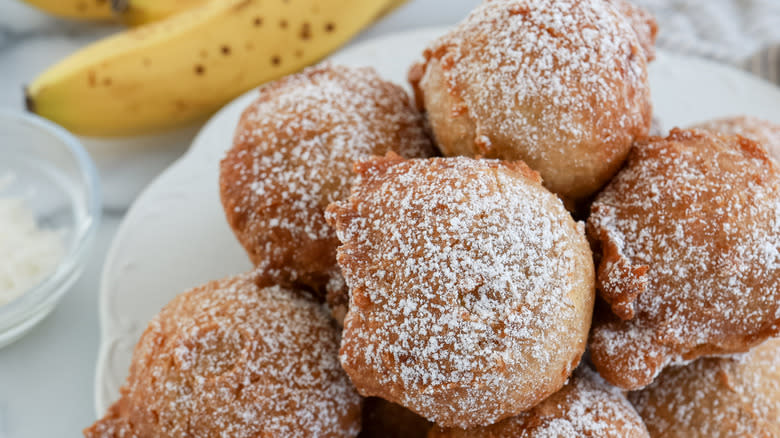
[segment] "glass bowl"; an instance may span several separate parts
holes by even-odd
[[[81,274],[98,225],[101,212],[101,195],[97,171],[89,156],[76,138],[59,126],[33,115],[0,109],[0,180],[4,180],[0,188],[0,198],[20,199],[33,213],[39,227],[58,230],[62,238],[63,254],[55,268],[34,286],[0,307],[0,347],[7,345],[20,337],[50,313],[66,291],[71,287]],[[0,255],[1,264],[5,255]]]

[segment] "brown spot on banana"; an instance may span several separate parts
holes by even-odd
[[[301,27],[300,34],[301,39],[306,40],[310,39],[312,35],[311,32],[311,26],[309,22],[304,22]]]

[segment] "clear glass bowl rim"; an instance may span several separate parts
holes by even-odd
[[[82,268],[99,225],[102,208],[102,196],[98,173],[94,163],[85,149],[77,138],[60,126],[33,114],[29,114],[0,108],[0,119],[4,119],[47,132],[57,139],[67,148],[74,158],[86,185],[86,206],[87,212],[86,221],[77,224],[75,243],[70,247],[55,271],[44,280],[12,301],[0,307],[0,337],[5,336],[7,331],[14,332],[18,326],[26,326],[28,321],[37,317],[41,312],[45,312],[55,304],[69,288],[64,282],[72,282],[74,274]]]

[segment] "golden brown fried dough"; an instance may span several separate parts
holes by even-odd
[[[657,23],[653,15],[645,9],[634,4],[628,0],[612,0],[613,6],[620,12],[628,18],[633,28],[637,34],[638,40],[644,51],[648,61],[652,61],[655,57],[655,45],[658,29]]]
[[[590,343],[591,359],[603,378],[625,389],[637,389],[649,384],[666,365],[695,359],[702,356],[743,352],[778,333],[780,326],[780,265],[778,255],[780,244],[780,175],[777,165],[760,145],[745,138],[674,129],[666,139],[657,138],[635,147],[626,166],[596,199],[588,223],[588,233],[600,256],[597,279],[600,296],[610,305],[611,311],[597,312]]]
[[[135,349],[128,379],[121,391],[121,397],[103,418],[84,432],[87,438],[209,437],[228,436],[234,438],[298,436],[305,437],[355,437],[360,429],[360,399],[338,362],[339,333],[324,307],[302,293],[277,287],[257,287],[254,277],[240,276],[210,283],[178,296],[151,321]]]
[[[652,437],[677,438],[727,438],[750,437],[780,437],[780,338],[764,342],[749,353],[731,358],[712,358],[700,359],[687,366],[667,368],[650,386],[629,396],[646,423]]]
[[[424,53],[424,63],[413,66],[408,78],[416,90],[418,105],[426,110],[438,144],[445,155],[461,155],[524,161],[541,174],[546,187],[573,203],[594,194],[618,171],[635,139],[647,135],[651,121],[651,107],[647,76],[647,57],[630,20],[608,0],[493,0],[483,2],[465,20],[431,45]]]
[[[423,119],[400,87],[383,80],[371,68],[349,68],[325,64],[310,68],[299,74],[289,76],[262,88],[258,99],[244,112],[235,134],[234,145],[221,163],[220,185],[222,200],[229,224],[257,267],[257,273],[273,283],[312,290],[323,295],[327,292],[336,317],[345,313],[346,291],[335,259],[338,240],[324,219],[324,211],[329,203],[347,197],[354,175],[352,169],[353,161],[376,154],[382,155],[391,150],[407,157],[431,156],[434,149],[425,133]]]
[[[358,437],[363,438],[425,438],[433,425],[422,417],[403,407],[380,398],[371,397],[364,400],[362,422],[362,429]]]
[[[775,160],[780,160],[780,125],[756,117],[748,116],[735,116],[732,117],[717,119],[695,125],[694,128],[731,135],[741,135],[759,143],[766,147]]]
[[[581,437],[604,438],[649,438],[647,430],[641,418],[621,391],[608,385],[593,371],[582,366],[575,373],[566,386],[530,410],[491,426],[469,430],[436,428],[430,433],[429,438],[558,438]]]
[[[356,167],[360,177],[347,201],[330,205],[327,216],[343,244],[338,251],[338,259],[351,293],[340,352],[342,364],[363,396],[377,396],[393,401],[443,426],[468,427],[490,424],[525,410],[561,388],[581,357],[590,324],[594,295],[593,259],[581,224],[575,223],[558,198],[542,186],[538,175],[523,164],[461,157],[406,161],[394,155],[361,162]]]

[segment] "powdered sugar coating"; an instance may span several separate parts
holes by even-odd
[[[417,86],[418,101],[427,111],[438,143],[445,155],[463,155],[524,161],[540,173],[547,188],[572,200],[586,197],[601,187],[619,168],[636,138],[647,134],[650,125],[651,109],[646,67],[647,60],[631,21],[608,0],[485,0],[462,22],[426,49],[424,63],[412,69],[410,80]]]
[[[488,427],[466,430],[437,428],[428,438],[556,438],[579,437],[617,438],[649,438],[647,430],[639,415],[622,392],[604,382],[595,372],[582,365],[576,372],[564,388],[527,412]]]
[[[654,16],[648,10],[636,5],[631,0],[611,0],[616,9],[627,17],[631,23],[633,28],[637,34],[638,40],[644,51],[649,62],[655,58],[655,43],[658,30],[658,26]]]
[[[178,296],[151,321],[136,347],[127,383],[121,390],[121,398],[109,411],[108,415],[85,432],[87,437],[224,437],[236,438],[266,436],[348,437],[357,435],[360,427],[360,399],[338,361],[339,335],[324,307],[297,292],[276,287],[257,287],[252,276],[240,276],[210,283]]]
[[[675,438],[775,437],[780,435],[780,339],[773,339],[765,342],[748,353],[730,358],[717,359],[711,358],[698,360],[685,367],[673,367],[664,371],[655,382],[643,390],[630,394],[630,398],[645,421],[652,436]]]
[[[376,395],[400,404],[441,425],[463,427],[490,424],[526,409],[561,387],[579,361],[590,324],[594,292],[592,259],[581,225],[574,222],[557,198],[541,186],[537,175],[523,164],[463,158],[408,160],[391,157],[359,163],[360,178],[348,200],[328,207],[328,217],[342,242],[338,258],[351,294],[340,353],[342,364],[363,396]]]
[[[673,130],[667,139],[656,139],[635,147],[627,165],[594,202],[587,232],[600,248],[598,283],[600,295],[612,306],[613,315],[596,319],[591,340],[591,356],[599,372],[612,383],[628,389],[636,389],[649,384],[668,363],[690,361],[700,356],[741,352],[777,333],[780,328],[780,176],[777,165],[759,145],[743,138],[721,136],[700,131]]]
[[[780,124],[773,123],[753,116],[734,116],[709,121],[698,124],[693,127],[694,128],[731,135],[741,135],[765,146],[776,161],[780,159]]]
[[[423,157],[433,154],[433,147],[425,132],[422,116],[412,105],[406,92],[398,86],[382,80],[372,68],[352,68],[323,64],[282,79],[262,88],[258,99],[246,109],[237,128],[233,147],[222,162],[220,180],[222,200],[228,221],[260,273],[274,283],[299,286],[319,292],[345,293],[334,255],[338,241],[323,217],[328,203],[347,197],[354,176],[352,165],[355,160],[377,154],[382,155],[391,150],[408,157]]]

